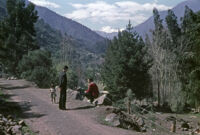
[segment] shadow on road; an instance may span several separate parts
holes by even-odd
[[[81,110],[88,109],[95,108],[95,106],[84,106],[82,107],[70,108],[66,110]]]
[[[21,118],[25,119],[34,118],[38,118],[44,116],[44,114],[40,114],[32,113],[31,110],[32,105],[28,102],[15,102],[11,101],[11,97],[16,95],[5,94],[5,92],[1,90],[0,91],[0,114],[3,114],[5,116],[11,115],[15,118]],[[2,88],[1,85],[0,87]]]
[[[7,90],[18,89],[22,89],[30,87],[29,85],[17,86],[13,86],[9,84],[0,84],[0,87]]]

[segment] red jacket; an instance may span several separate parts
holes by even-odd
[[[97,98],[99,96],[99,92],[98,88],[96,84],[92,82],[92,83],[89,84],[88,89],[87,91],[86,89],[86,93],[91,93],[94,98]]]

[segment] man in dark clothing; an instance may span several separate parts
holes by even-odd
[[[66,73],[68,69],[68,66],[64,66],[63,70],[60,74],[59,79],[60,95],[59,102],[59,109],[64,110],[66,110],[66,96],[67,82],[67,77]]]
[[[91,103],[95,100],[94,99],[98,98],[99,94],[99,91],[97,86],[93,81],[93,79],[88,79],[88,90],[85,91],[85,96],[89,99]]]

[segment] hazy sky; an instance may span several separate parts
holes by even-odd
[[[152,15],[152,11],[155,6],[158,10],[166,10],[175,6],[184,0],[28,0],[30,1],[37,5],[43,6],[48,8],[63,16],[65,16],[78,22],[92,29],[93,30],[99,30],[107,32],[112,32],[117,31],[126,27],[128,20],[131,20],[131,22],[134,26],[141,23],[147,19]]]

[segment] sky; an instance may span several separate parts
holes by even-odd
[[[28,0],[35,4],[41,6],[46,7],[61,15],[71,19],[80,23],[88,27],[93,30],[97,30],[107,32],[107,33],[116,32],[119,30],[122,30],[127,26],[129,19],[134,27],[135,26],[143,22],[148,19],[152,15],[152,11],[154,7],[158,9],[159,11],[166,10],[167,10],[186,0]]]

